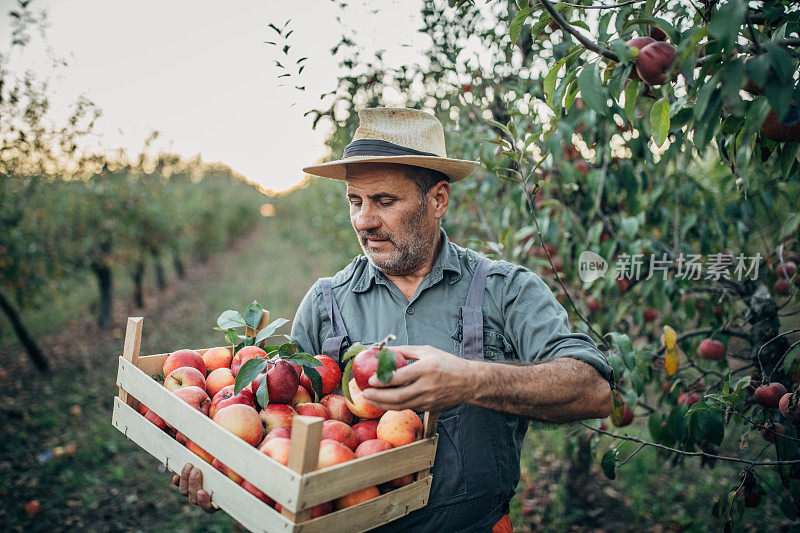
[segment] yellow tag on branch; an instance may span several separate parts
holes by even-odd
[[[665,351],[665,370],[668,376],[673,376],[677,372],[679,365],[679,353],[677,347],[673,343],[672,347],[668,347]]]
[[[676,333],[674,329],[668,325],[663,326],[663,337],[664,343],[667,349],[674,348],[676,343]]]

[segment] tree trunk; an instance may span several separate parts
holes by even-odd
[[[151,255],[153,259],[155,272],[156,273],[157,283],[158,288],[164,290],[167,286],[167,282],[165,273],[157,251],[155,250],[151,250]]]
[[[173,264],[177,275],[179,279],[183,279],[185,276],[185,269],[184,264],[178,252],[173,253]]]
[[[593,503],[589,501],[593,479],[591,471],[592,460],[591,439],[592,433],[589,429],[577,435],[575,447],[567,446],[566,463],[567,463],[565,488],[568,508],[577,513],[581,520],[590,525],[594,522],[593,518],[587,515],[587,511],[593,509]]]
[[[91,267],[97,278],[100,295],[100,303],[97,324],[102,329],[108,329],[112,322],[112,303],[113,281],[111,268],[104,264],[95,264]]]
[[[140,308],[144,308],[144,289],[143,285],[145,266],[144,260],[140,260],[135,263],[133,275],[134,287],[134,297],[135,305]]]
[[[17,311],[10,300],[9,301],[1,291],[0,294],[0,308],[2,308],[9,320],[20,342],[23,346],[37,369],[42,373],[48,372],[50,368],[49,362],[43,353],[27,331]]]

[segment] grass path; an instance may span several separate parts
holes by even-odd
[[[252,234],[238,241],[231,251],[191,267],[185,279],[172,285],[164,294],[148,294],[147,309],[135,309],[130,302],[118,302],[114,310],[116,327],[108,332],[97,330],[90,315],[70,322],[39,341],[54,364],[54,373],[44,377],[37,375],[17,346],[7,347],[0,351],[0,365],[5,371],[0,377],[0,431],[0,523],[5,531],[59,531],[81,529],[96,531],[194,531],[230,531],[235,525],[223,512],[210,517],[186,504],[170,484],[170,477],[159,463],[122,436],[110,424],[117,360],[121,350],[126,315],[145,316],[141,354],[158,353],[184,347],[198,348],[224,344],[220,333],[212,330],[221,311],[231,308],[242,309],[255,298],[276,317],[292,318],[299,301],[316,278],[333,273],[340,267],[316,251],[313,260],[304,260],[303,246],[285,240],[275,226],[276,220],[265,220]],[[35,499],[41,503],[41,512],[35,517],[27,517],[22,509],[26,502]],[[76,454],[50,458],[54,447],[75,445]]]

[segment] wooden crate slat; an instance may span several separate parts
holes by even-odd
[[[120,358],[117,385],[145,404],[169,424],[178,429],[187,437],[201,445],[206,451],[285,507],[296,512],[300,483],[300,476],[284,466],[269,458],[228,431],[216,424],[209,418],[176,397],[169,391],[123,358]]]
[[[348,508],[305,522],[300,523],[295,526],[295,531],[305,533],[329,533],[343,531],[350,533],[362,532],[392,521],[426,505],[429,497],[431,478],[430,476],[421,480],[389,492],[378,497]]]
[[[138,364],[141,342],[141,338],[143,323],[143,317],[128,317],[122,357],[136,365]],[[130,397],[125,390],[119,389],[119,397],[127,404],[136,407],[134,404],[134,398]]]
[[[293,531],[294,525],[270,507],[245,490],[173,439],[120,400],[115,397],[112,424],[120,431],[165,465],[167,469],[179,474],[185,463],[192,463],[203,472],[203,487],[212,497],[213,502],[250,530],[267,532],[282,531]]]
[[[438,435],[398,448],[388,450],[312,472],[303,476],[298,506],[302,508],[307,508],[365,488],[432,467],[434,460]]]

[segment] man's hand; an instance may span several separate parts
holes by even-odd
[[[391,350],[401,354],[407,359],[414,360],[413,364],[408,365],[395,371],[391,380],[386,385],[373,375],[369,382],[372,387],[363,391],[364,398],[371,404],[381,409],[390,410],[414,409],[422,411],[443,411],[467,402],[471,394],[473,362],[456,356],[430,346],[391,346]]]
[[[199,506],[208,513],[216,512],[219,509],[212,503],[210,495],[206,491],[202,489],[202,471],[188,462],[183,468],[181,474],[173,476],[173,484],[178,487],[181,494],[188,497],[189,503],[195,505]]]

